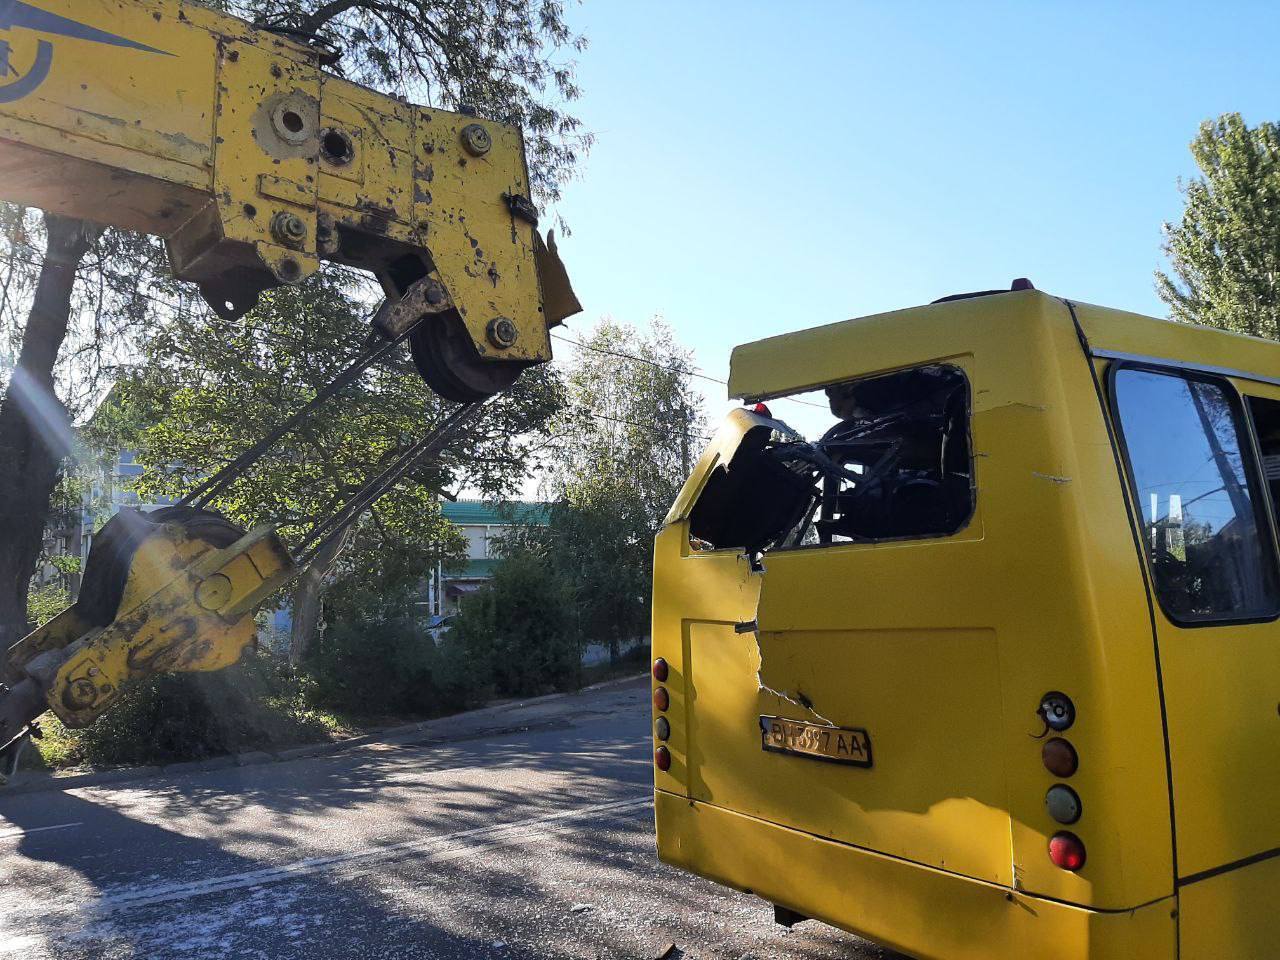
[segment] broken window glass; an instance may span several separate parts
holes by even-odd
[[[741,548],[750,553],[794,547],[950,535],[964,526],[974,509],[969,428],[969,390],[963,371],[948,365],[933,365],[827,386],[824,396],[837,422],[811,442],[781,421],[770,419],[748,432],[732,459],[714,470],[690,516],[690,536],[716,549]]]

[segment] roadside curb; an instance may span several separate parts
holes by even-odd
[[[164,776],[206,772],[234,767],[246,767],[337,754],[373,744],[410,745],[416,742],[459,740],[523,729],[528,725],[522,725],[477,730],[451,736],[435,736],[464,721],[482,718],[548,702],[576,697],[591,692],[636,682],[648,676],[647,672],[597,683],[579,690],[511,701],[424,721],[381,729],[346,739],[289,748],[274,752],[259,750],[161,766],[149,766],[98,771],[62,776],[24,772],[16,783],[0,789],[0,804],[6,796],[115,784]]]

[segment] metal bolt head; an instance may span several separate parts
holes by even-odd
[[[506,349],[512,346],[518,338],[518,330],[515,325],[509,318],[499,317],[490,321],[487,327],[487,335],[490,342],[499,349]]]
[[[488,131],[480,124],[473,123],[465,126],[460,133],[460,139],[467,152],[476,157],[481,157],[488,153],[492,147],[492,139]]]
[[[318,253],[329,255],[337,253],[340,248],[340,237],[335,220],[330,214],[319,214],[317,218],[317,225],[316,236]]]
[[[305,241],[308,231],[305,221],[298,215],[285,211],[279,211],[274,216],[271,223],[271,231],[274,238],[283,245],[295,248],[300,247]]]

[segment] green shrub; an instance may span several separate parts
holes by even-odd
[[[49,714],[42,721],[45,737],[37,744],[44,763],[58,767],[82,762],[93,765],[138,764],[161,764],[288,744],[326,739],[338,726],[336,719],[310,708],[309,681],[270,656],[251,651],[237,664],[217,673],[162,675],[134,684],[105,715],[84,730],[69,730]]]
[[[474,703],[492,692],[508,696],[529,695],[578,688],[581,678],[581,646],[574,628],[571,597],[566,584],[534,552],[517,552],[505,558],[496,568],[488,587],[464,599],[457,617],[440,646],[440,678],[443,697],[450,706],[459,707]]]
[[[441,711],[434,675],[436,652],[434,643],[406,616],[389,619],[338,620],[317,639],[306,665],[315,679],[317,701],[331,707],[367,716],[374,716],[410,713],[433,715]]]
[[[42,626],[63,611],[71,602],[69,595],[61,583],[55,581],[31,589],[28,594],[28,617],[37,626]]]

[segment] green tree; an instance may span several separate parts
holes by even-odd
[[[572,591],[580,629],[589,640],[607,643],[616,662],[622,641],[647,632],[651,591],[653,536],[687,476],[706,431],[700,394],[694,389],[692,354],[677,343],[669,327],[656,320],[646,332],[608,319],[599,324],[583,340],[566,374],[566,408],[552,428],[559,439],[545,482],[556,504],[546,531],[530,531],[529,536],[549,539],[547,555]]]
[[[1190,148],[1202,175],[1181,185],[1186,205],[1179,223],[1165,223],[1165,250],[1176,276],[1156,272],[1157,291],[1175,321],[1212,325],[1230,331],[1280,339],[1280,127],[1268,121],[1250,128],[1238,114],[1230,113],[1203,123]]]
[[[0,402],[0,550],[0,653],[25,630],[27,589],[37,562],[50,496],[65,460],[73,453],[77,396],[91,402],[101,397],[101,382],[86,383],[87,358],[96,356],[108,381],[118,362],[130,359],[132,343],[148,339],[151,324],[189,309],[185,296],[162,274],[159,243],[77,220],[46,216],[10,206],[0,211],[0,364],[4,394]],[[554,202],[591,140],[567,108],[578,96],[572,58],[586,43],[565,24],[562,5],[554,0],[480,0],[462,5],[444,0],[208,0],[216,6],[267,26],[326,43],[339,53],[334,72],[437,107],[470,104],[484,115],[521,124],[526,134],[534,200]],[[336,344],[316,343],[317,350],[335,352]]]

